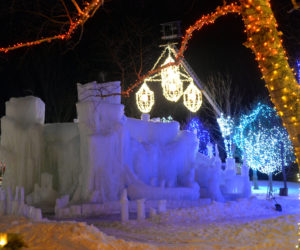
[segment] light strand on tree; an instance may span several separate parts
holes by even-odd
[[[259,171],[266,174],[276,174],[282,172],[282,161],[285,166],[292,162],[292,152],[293,148],[287,133],[284,128],[275,126],[271,129],[262,127],[262,125],[257,128],[249,130],[244,142],[245,147],[243,151],[246,157],[250,167]]]
[[[220,128],[222,136],[224,140],[225,149],[227,157],[229,158],[233,158],[233,151],[232,147],[233,143],[234,122],[233,118],[229,117],[231,116],[226,116],[226,118],[222,112],[221,115],[217,120],[218,124]]]
[[[241,12],[246,29],[245,31],[248,37],[245,46],[251,49],[254,53],[268,90],[272,101],[276,108],[283,122],[283,124],[289,133],[292,141],[293,142],[298,163],[300,159],[300,140],[298,140],[300,128],[300,86],[297,82],[293,71],[290,67],[288,63],[285,49],[283,48],[281,36],[283,34],[277,30],[278,25],[274,16],[269,0],[240,0],[242,9]]]
[[[275,110],[269,106],[264,104],[258,103],[255,109],[248,115],[242,115],[240,119],[240,123],[236,130],[234,139],[237,145],[245,155],[248,163],[251,168],[266,174],[275,173],[275,174],[281,171],[282,163],[286,166],[292,163],[294,159],[293,151],[293,147],[288,134],[284,127],[280,123],[280,119]]]
[[[205,128],[203,124],[199,119],[200,118],[192,118],[194,119],[190,120],[186,128],[187,130],[192,132],[196,131],[197,137],[199,140],[199,147],[198,151],[203,154],[208,155],[207,146],[207,145],[210,141],[210,135],[209,131]]]
[[[90,2],[86,2],[85,5],[86,5],[84,9],[78,12],[78,15],[71,20],[70,25],[68,29],[65,33],[52,36],[43,38],[36,40],[28,42],[21,42],[11,45],[7,47],[2,47],[0,48],[0,52],[4,52],[6,53],[9,51],[25,47],[29,47],[41,44],[47,42],[51,42],[55,40],[69,40],[77,28],[83,25],[88,19],[94,15],[98,8],[104,4],[104,0],[93,0]]]
[[[298,241],[298,245],[297,243],[296,248],[300,249],[300,222],[297,223],[298,231],[298,238],[299,236]],[[297,172],[297,178],[299,184],[300,182],[300,174],[298,173]],[[298,191],[299,195],[298,193],[298,198],[300,201],[300,188],[298,188],[299,192]]]

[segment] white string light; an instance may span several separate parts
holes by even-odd
[[[192,112],[197,112],[201,106],[202,104],[202,94],[200,90],[196,87],[192,79],[189,85],[185,91],[184,92],[183,97],[184,101],[184,105]]]
[[[180,78],[179,66],[177,66],[173,65],[166,68],[161,71],[161,85],[163,90],[163,94],[167,100],[175,102],[177,102],[182,95],[183,93],[183,84]],[[174,61],[170,54],[169,55],[165,61],[162,65],[166,65],[166,64],[174,62]]]
[[[224,140],[225,150],[228,158],[232,158],[233,156],[233,152],[232,148],[233,140],[232,135],[233,137],[234,123],[234,119],[229,116],[225,117],[223,113],[221,113],[221,115],[217,120],[219,126]]]
[[[163,69],[159,72],[146,79],[143,85],[140,89],[136,94],[136,99],[137,105],[140,111],[144,113],[149,113],[154,103],[154,93],[149,88],[146,83],[156,82],[160,82],[163,90],[163,94],[167,100],[171,101],[176,102],[183,96],[183,101],[185,106],[192,112],[198,111],[202,104],[202,95],[201,91],[197,88],[192,79],[190,75],[187,71],[182,64],[169,66]],[[177,55],[175,50],[171,45],[167,45],[164,49],[162,53],[154,65],[152,69],[153,70],[160,65],[163,66],[175,62],[174,57],[175,59]],[[183,84],[188,83],[190,84],[183,93]]]
[[[151,111],[152,107],[154,104],[154,92],[149,89],[149,88],[145,81],[143,84],[136,94],[136,102],[139,109],[142,113],[148,113]]]

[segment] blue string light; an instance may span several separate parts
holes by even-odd
[[[193,118],[188,124],[186,128],[188,131],[192,131],[192,132],[196,130],[197,132],[197,137],[199,140],[199,152],[204,154],[206,155],[208,154],[206,145],[210,142],[210,135],[209,131],[205,128],[201,121],[197,118]]]
[[[219,126],[221,131],[222,136],[224,140],[225,149],[227,157],[229,158],[233,158],[233,141],[234,125],[234,121],[232,117],[228,116],[224,116],[223,112],[220,117],[217,120]]]
[[[293,162],[295,159],[293,152],[293,147],[286,129],[282,126],[279,117],[274,109],[264,104],[258,103],[255,109],[248,115],[242,115],[240,119],[240,123],[236,130],[234,139],[236,144],[242,151],[246,157],[248,165],[253,169],[266,174],[277,173],[281,172],[282,163],[286,166]]]

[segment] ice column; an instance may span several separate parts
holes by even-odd
[[[120,202],[121,204],[121,221],[123,222],[127,222],[129,219],[129,211],[127,194],[127,190],[125,188],[122,194]]]
[[[157,210],[154,208],[150,208],[150,218],[152,218],[156,216],[157,214]]]
[[[5,214],[6,207],[5,206],[6,202],[5,201],[5,192],[4,190],[0,188],[0,216]]]
[[[241,168],[241,173],[243,180],[243,197],[245,197],[246,198],[251,196],[251,184],[249,176],[249,167],[247,165],[247,161],[245,156],[244,155],[243,164]]]
[[[207,147],[208,157],[211,158],[213,157],[213,144],[209,142],[207,145]]]
[[[124,126],[124,105],[120,104],[120,96],[114,95],[105,98],[99,96],[100,93],[107,95],[114,93],[121,93],[120,82],[111,82],[100,84],[94,82],[83,85],[78,84],[78,97],[79,101],[76,105],[79,121],[78,125],[80,137],[80,158],[82,173],[80,177],[82,180],[80,191],[80,199],[87,202],[91,202],[91,200],[106,201],[118,200],[120,193],[124,188],[123,157],[122,153],[124,148],[123,141],[125,137]]]
[[[166,200],[159,200],[158,205],[158,211],[159,213],[163,213],[167,211],[166,206]]]
[[[137,219],[140,220],[144,220],[145,218],[145,199],[140,199],[138,200],[137,201]]]
[[[8,166],[5,173],[5,177],[3,181],[3,186],[6,190],[9,186],[13,191],[17,186],[25,188],[25,194],[32,192],[35,183],[39,183],[40,179],[40,171],[42,166],[43,154],[43,132],[45,112],[45,105],[41,99],[33,96],[26,96],[28,97],[14,98],[10,98],[10,100],[5,103],[6,109],[6,115],[1,118],[1,128],[2,132],[1,137],[1,156]]]

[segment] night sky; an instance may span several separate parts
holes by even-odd
[[[204,14],[212,12],[217,6],[222,5],[224,1],[210,0],[188,0],[184,1],[174,0],[159,1],[151,0],[112,0],[105,3],[84,26],[82,33],[78,30],[70,41],[58,41],[29,48],[21,49],[0,55],[0,87],[0,115],[4,116],[5,102],[12,96],[34,95],[40,97],[46,104],[46,122],[63,122],[72,121],[76,116],[75,103],[77,99],[76,82],[84,83],[95,80],[99,81],[122,80],[123,90],[136,80],[135,66],[139,67],[141,50],[143,55],[142,73],[146,73],[152,66],[160,54],[162,49],[158,46],[164,43],[160,38],[160,23],[178,20],[182,20],[182,32]],[[242,19],[235,14],[221,18],[213,25],[208,26],[194,34],[185,55],[186,59],[198,75],[204,85],[208,78],[217,74],[229,76],[233,83],[232,87],[237,89],[242,97],[241,111],[246,110],[254,101],[268,99],[268,94],[263,82],[252,52],[242,45],[246,40]],[[41,1],[18,0],[14,1],[0,1],[1,35],[0,46],[2,47],[21,41],[30,41],[42,36],[52,35],[67,28],[66,24],[50,21],[55,18],[61,22],[68,20],[58,17],[63,11],[59,0]],[[280,28],[283,32],[284,45],[288,52],[291,67],[295,67],[295,61],[300,55],[300,10],[288,14],[287,11],[293,7],[289,0],[272,0],[271,3]],[[171,115],[181,122],[186,121],[191,115],[184,107],[181,99],[175,104],[166,102],[162,96],[159,88],[154,86],[156,103],[151,113],[152,116],[166,116]],[[122,99],[128,116],[139,117],[140,113],[136,107],[134,94],[131,98]],[[200,110],[196,115],[208,119],[205,109]],[[71,1],[66,1],[66,5],[72,10]]]

